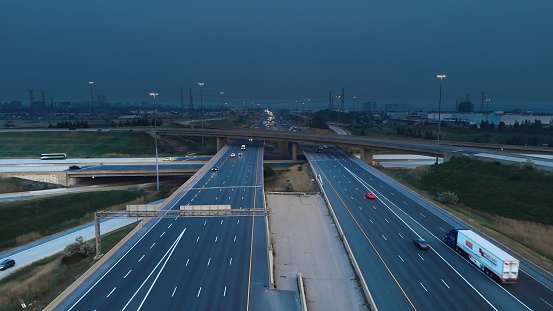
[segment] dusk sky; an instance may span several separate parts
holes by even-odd
[[[199,82],[203,82],[204,105],[220,103],[219,91],[225,91],[225,101],[235,107],[247,102],[267,104],[301,102],[310,97],[312,108],[328,106],[328,91],[337,96],[345,88],[346,106],[352,108],[354,95],[358,105],[366,101],[377,101],[380,106],[389,103],[408,103],[412,106],[437,105],[439,92],[438,74],[446,74],[443,84],[443,108],[454,109],[455,100],[464,100],[466,92],[470,94],[475,107],[479,107],[481,90],[496,108],[506,104],[530,110],[553,110],[553,0],[515,1],[511,0],[421,1],[350,0],[212,1],[131,0],[59,1],[30,0],[26,1],[1,1],[0,6],[0,102],[19,100],[28,107],[28,89],[33,89],[35,101],[40,99],[42,89],[46,92],[47,101],[90,100],[89,81],[94,81],[94,95],[107,95],[109,102],[152,101],[149,92],[157,91],[160,104],[180,104],[180,88],[184,87],[187,107],[189,87],[193,89],[195,104],[199,102]]]

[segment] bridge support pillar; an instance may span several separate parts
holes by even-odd
[[[279,141],[278,145],[279,151],[279,155],[282,156],[288,156],[289,151],[288,146],[288,141]]]
[[[293,161],[297,161],[298,150],[299,146],[297,142],[293,142],[292,145],[292,159]]]
[[[224,147],[226,145],[227,141],[227,137],[217,137],[217,151],[218,151]]]
[[[361,151],[360,159],[364,162],[368,164],[371,164],[373,160],[373,153],[374,153],[373,149],[362,148]]]

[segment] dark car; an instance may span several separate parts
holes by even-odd
[[[220,169],[216,166],[215,166],[213,167],[212,167],[211,171],[215,172],[219,170]]]
[[[364,196],[368,199],[376,199],[376,195],[374,193],[370,192],[368,193]]]
[[[71,165],[70,167],[69,165],[69,170],[80,170],[81,168],[80,166],[76,165]]]
[[[0,263],[0,270],[4,270],[15,265],[15,260],[11,259],[7,258],[9,259],[6,259],[1,262]]]
[[[414,239],[413,242],[418,248],[422,250],[426,250],[429,249],[430,245],[423,239],[419,239]]]

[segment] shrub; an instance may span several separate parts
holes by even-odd
[[[520,169],[526,171],[530,171],[535,169],[535,164],[531,159],[527,159],[526,161],[521,163],[520,165]]]
[[[448,204],[452,204],[456,205],[458,202],[458,197],[455,193],[447,191],[448,192],[442,192],[438,194],[438,200],[442,203]]]
[[[290,192],[294,191],[293,186],[290,181],[291,180],[287,180],[284,185],[284,188],[286,192]]]
[[[275,174],[274,170],[270,167],[268,166],[264,166],[264,169],[263,174],[265,178],[267,178],[275,176]]]
[[[92,242],[85,242],[82,236],[75,238],[76,242],[66,246],[63,252],[62,263],[69,264],[67,263],[72,263],[80,261],[80,260],[89,256],[95,252],[95,248]]]

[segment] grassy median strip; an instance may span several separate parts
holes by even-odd
[[[21,303],[25,303],[30,310],[41,310],[83,273],[94,264],[93,256],[87,257],[76,263],[67,264],[63,264],[61,260],[62,255],[58,254],[34,263],[17,271],[0,281],[0,311],[13,311],[22,309]],[[110,249],[133,229],[136,224],[133,224],[106,235],[102,237],[102,249],[105,253]]]
[[[39,237],[53,234],[76,226],[93,219],[93,212],[124,205],[137,199],[142,195],[139,191],[114,190],[112,191],[105,191],[62,195],[32,200],[11,202],[0,204],[0,250],[33,240]]]

